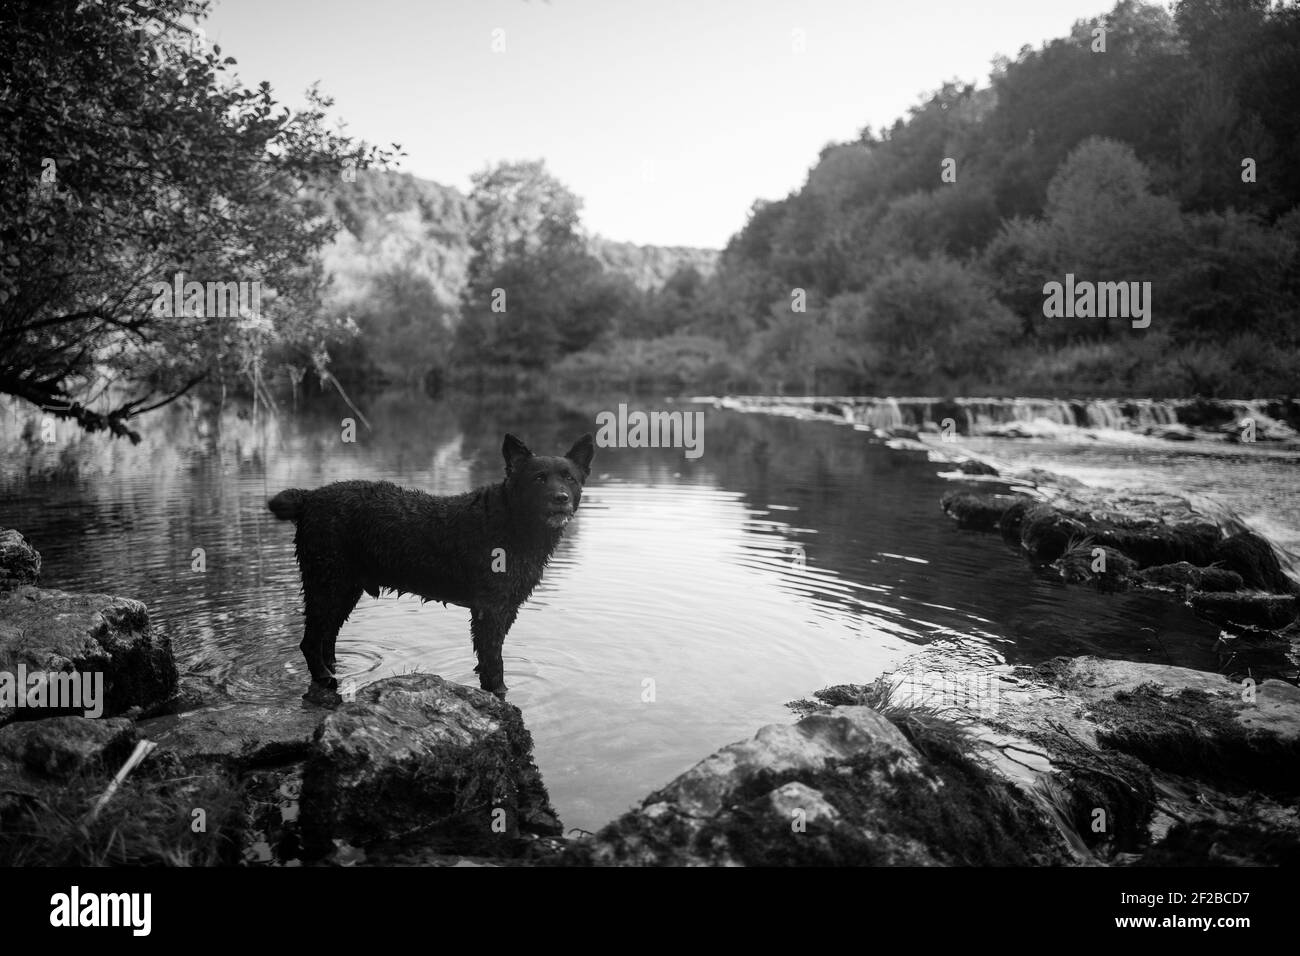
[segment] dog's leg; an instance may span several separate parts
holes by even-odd
[[[321,611],[313,608],[309,599],[305,611],[305,623],[304,634],[300,647],[313,681],[331,690],[337,689],[337,681],[324,661],[324,634],[323,617]]]
[[[360,598],[363,590],[360,586],[350,589],[346,589],[338,594],[336,600],[331,609],[334,613],[327,623],[337,620],[337,625],[326,629],[323,652],[324,662],[331,672],[337,673],[336,643],[339,630],[348,619]]]
[[[338,633],[360,596],[360,589],[335,581],[304,574],[304,578],[311,582],[304,590],[305,614],[304,636],[300,646],[314,682],[329,690],[336,690],[338,686],[334,673],[334,649]]]
[[[508,689],[504,681],[504,668],[502,658],[502,649],[505,638],[517,615],[517,606],[506,610],[493,606],[471,608],[471,628],[474,649],[478,662],[475,669],[479,676],[481,688],[490,691],[503,699]]]

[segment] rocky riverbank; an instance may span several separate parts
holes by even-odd
[[[1300,586],[1284,569],[1280,555],[1269,541],[1229,517],[1194,507],[1188,500],[1170,495],[1090,492],[1083,489],[1041,486],[1028,493],[984,494],[961,490],[949,492],[939,505],[962,528],[997,533],[1036,566],[1058,574],[1064,581],[1111,592],[1141,589],[1187,603],[1198,615],[1224,628],[1232,639],[1284,641],[1300,618]]]
[[[101,595],[74,595],[39,588],[40,556],[16,531],[0,532],[0,674],[59,685],[62,675],[102,675],[101,690],[75,702],[25,699],[0,708],[0,862],[14,864],[361,865],[1086,865],[1300,862],[1300,690],[1279,680],[1238,680],[1184,669],[1087,657],[1016,669],[989,653],[933,644],[872,685],[840,685],[791,704],[802,717],[723,748],[593,835],[566,840],[532,756],[532,741],[517,707],[431,674],[408,674],[371,683],[335,710],[300,704],[272,706],[230,700],[215,688],[177,676],[169,642],[137,600]],[[1252,544],[1224,548],[1193,527],[1177,539],[1189,558],[1241,559],[1221,571],[1256,585],[1275,571]],[[1080,518],[1057,507],[1045,527]]]
[[[426,674],[407,674],[373,682],[333,711],[299,703],[278,707],[231,701],[216,689],[178,677],[170,641],[152,625],[142,602],[108,595],[72,594],[37,587],[41,556],[14,530],[0,532],[0,861],[11,864],[202,864],[394,861],[452,863],[476,856],[507,863],[538,853],[562,831],[532,756],[532,740],[517,709],[491,695]],[[146,755],[112,792],[110,780],[137,750]],[[111,791],[99,814],[92,808]]]
[[[954,647],[931,647],[871,686],[833,686],[791,706],[806,714],[797,724],[765,726],[754,738],[722,749],[592,837],[566,849],[563,860],[576,864],[801,865],[1276,865],[1300,862],[1300,689],[1279,681],[1239,685],[1218,675],[1178,668],[1085,657],[1021,669],[981,660],[976,671],[961,670]]]

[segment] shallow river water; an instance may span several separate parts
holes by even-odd
[[[581,510],[505,644],[506,679],[536,741],[536,758],[565,826],[594,829],[720,746],[792,717],[783,704],[828,684],[871,681],[919,646],[943,638],[1023,664],[1062,654],[1094,653],[1216,670],[1231,667],[1215,644],[1217,630],[1177,603],[1141,595],[1104,596],[1039,575],[994,536],[960,531],[939,511],[939,497],[954,486],[923,453],[892,450],[850,427],[702,407],[705,424],[704,454],[692,460],[679,449],[599,449]],[[386,479],[438,493],[458,492],[499,477],[501,434],[515,431],[539,453],[561,454],[609,405],[500,407],[389,393],[360,404],[374,430],[358,423],[356,442],[341,441],[343,409],[330,405],[268,417],[228,405],[220,417],[177,406],[154,415],[139,446],[61,431],[52,445],[20,436],[31,415],[24,408],[3,408],[0,437],[9,453],[0,476],[0,526],[19,528],[43,554],[45,586],[122,594],[143,599],[174,641],[182,669],[214,679],[239,698],[298,705],[307,680],[298,649],[302,617],[291,525],[275,522],[264,504],[278,490],[351,478]],[[1259,520],[1300,541],[1295,455],[1196,461],[1192,449],[987,440],[982,450],[1114,485],[1140,474],[1236,495]],[[363,599],[339,639],[342,677],[358,683],[417,669],[475,685],[466,610],[386,596]]]

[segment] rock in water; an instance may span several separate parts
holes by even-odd
[[[1067,516],[1046,505],[1038,505],[1025,512],[1021,525],[1021,546],[1030,558],[1040,564],[1050,564],[1056,561],[1070,548],[1087,537],[1087,528],[1082,522]]]
[[[1262,592],[1246,592],[1224,593],[1196,592],[1191,595],[1190,602],[1194,611],[1213,622],[1222,625],[1234,625],[1261,628],[1265,630],[1279,630],[1288,626],[1300,616],[1300,601],[1293,595],[1275,595]]]
[[[974,459],[965,459],[956,463],[956,469],[965,474],[976,475],[999,476],[997,468],[985,462]]]
[[[1219,568],[1199,568],[1187,562],[1178,562],[1173,564],[1158,565],[1147,568],[1139,572],[1137,576],[1148,585],[1159,587],[1189,589],[1213,592],[1231,592],[1243,588],[1243,580],[1239,574]]]
[[[1269,542],[1254,532],[1244,531],[1221,540],[1215,545],[1214,558],[1222,566],[1241,575],[1247,587],[1254,588],[1279,594],[1291,594],[1300,593],[1300,588],[1283,571],[1275,551]]]
[[[1087,544],[1073,548],[1062,555],[1053,566],[1059,570],[1063,580],[1069,583],[1090,585],[1103,592],[1121,592],[1130,589],[1135,564],[1121,552],[1103,546]]]
[[[0,530],[0,589],[12,588],[24,584],[35,584],[38,580],[41,568],[41,557],[38,551],[30,545],[18,531],[12,529]]]
[[[1003,496],[981,495],[958,491],[945,494],[941,500],[941,506],[946,513],[957,521],[959,526],[966,529],[989,531],[996,529],[1003,514],[1011,505],[1014,500]]]

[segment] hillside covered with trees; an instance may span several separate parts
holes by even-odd
[[[565,386],[822,393],[948,393],[1234,395],[1294,392],[1300,355],[1300,181],[1289,169],[1300,145],[1300,7],[1255,0],[1182,0],[1173,9],[1125,0],[1102,18],[1077,22],[1070,35],[998,61],[986,87],[946,84],[892,125],[824,148],[802,187],[777,202],[758,202],[710,276],[686,267],[649,294],[632,295],[594,262],[575,257],[576,205],[542,201],[543,215],[516,221],[533,238],[487,250],[480,241],[454,333],[457,371],[481,382],[542,370]],[[1150,283],[1150,325],[1137,329],[1126,319],[1045,317],[1044,286],[1069,274],[1081,281]],[[507,311],[494,314],[487,302],[493,288],[506,289]]]

